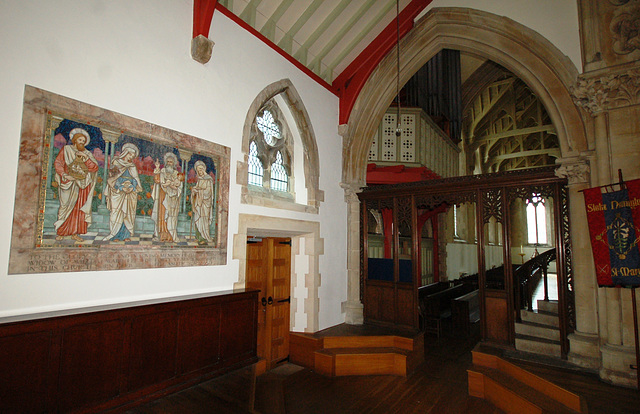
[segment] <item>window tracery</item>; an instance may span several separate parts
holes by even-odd
[[[245,157],[238,162],[236,179],[241,188],[241,203],[317,214],[320,202],[324,201],[324,192],[319,189],[319,164],[316,140],[309,116],[300,97],[290,80],[283,79],[267,86],[255,98],[248,111],[243,131],[242,151]]]

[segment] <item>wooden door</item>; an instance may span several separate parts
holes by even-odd
[[[291,250],[291,240],[287,238],[250,238],[247,243],[247,254],[246,287],[260,289],[259,304],[257,353],[259,357],[264,358],[267,362],[267,370],[289,357],[290,300]]]

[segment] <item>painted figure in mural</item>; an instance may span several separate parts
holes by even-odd
[[[152,214],[152,219],[156,222],[154,236],[161,241],[175,242],[179,241],[177,234],[177,224],[180,207],[180,197],[183,185],[181,177],[177,170],[178,161],[176,155],[171,152],[167,152],[164,157],[164,167],[160,170],[160,165],[158,160],[155,161],[154,184],[152,192],[152,196],[154,203]]]
[[[109,176],[104,194],[106,198],[107,207],[110,211],[110,234],[104,238],[105,241],[110,240],[120,240],[129,241],[134,232],[134,228],[138,195],[139,192],[143,191],[136,166],[132,161],[139,156],[139,150],[137,146],[131,143],[127,143],[122,146],[120,154],[116,156],[109,167]]]
[[[212,212],[214,196],[214,181],[211,175],[207,174],[205,162],[200,161],[196,161],[194,167],[197,174],[197,182],[192,188],[192,195],[191,200],[193,217],[192,219],[196,229],[196,238],[199,244],[205,244],[213,242],[210,233],[210,228],[212,220]]]
[[[99,167],[98,162],[91,152],[84,148],[90,143],[90,134],[82,128],[75,128],[68,133],[72,143],[64,146],[54,161],[55,177],[58,188],[58,195],[60,204],[57,220],[54,224],[57,236],[55,240],[61,240],[67,236],[78,242],[84,241],[79,235],[85,234],[92,220],[91,208],[97,173]]]

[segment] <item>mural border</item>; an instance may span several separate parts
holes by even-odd
[[[227,254],[230,148],[121,114],[26,85],[24,95],[23,113],[8,274],[19,274],[154,268],[220,265],[226,264]],[[212,232],[209,243],[195,243],[195,237],[190,237],[194,242],[149,242],[145,244],[133,242],[90,243],[86,240],[79,242],[68,240],[46,247],[42,246],[46,188],[43,182],[48,176],[47,168],[52,169],[51,160],[44,160],[51,151],[50,120],[53,115],[67,117],[82,123],[147,141],[162,148],[171,148],[180,153],[196,154],[215,160],[215,197]],[[112,163],[116,154],[112,146],[110,157]],[[187,162],[181,166],[185,175],[188,171]],[[184,198],[188,197],[185,177]]]

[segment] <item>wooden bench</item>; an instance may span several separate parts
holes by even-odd
[[[466,293],[467,286],[460,284],[426,296],[420,303],[421,312],[423,320],[423,328],[425,332],[434,333],[439,337],[442,332],[442,321],[447,318],[451,317],[451,300]]]
[[[471,323],[479,322],[480,316],[478,289],[453,299],[451,302],[451,309],[453,328],[455,332],[465,336],[469,336]]]

